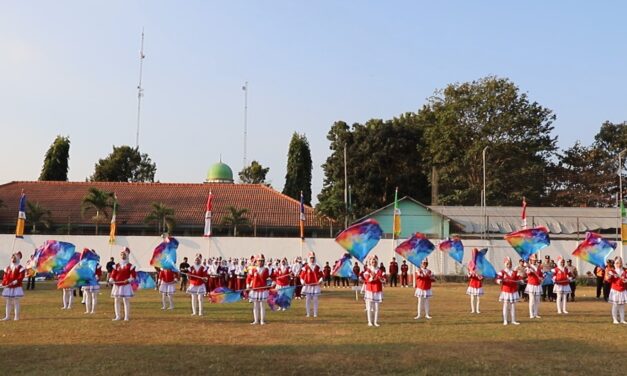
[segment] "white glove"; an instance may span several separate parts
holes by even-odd
[[[11,282],[10,285],[17,285],[18,281],[16,280],[15,280]]]
[[[133,278],[129,278],[127,281],[127,282],[131,283],[135,280]]]
[[[114,283],[114,279],[112,278],[110,278],[109,281],[109,283]]]

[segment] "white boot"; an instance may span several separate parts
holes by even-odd
[[[128,297],[125,297],[121,299],[123,299],[124,309],[124,321],[129,321],[130,317],[130,301]]]
[[[313,316],[314,318],[318,317],[318,295],[313,295]]]
[[[197,310],[196,309],[196,302],[197,300],[196,295],[198,294],[189,294],[191,295],[192,311],[192,316],[196,315]]]
[[[368,326],[373,326],[371,318],[371,301],[368,300],[367,299],[365,303],[366,309],[367,318],[368,322]]]
[[[430,319],[432,318],[429,314],[429,307],[430,303],[429,302],[429,298],[425,298],[424,304],[425,310],[425,317],[426,319]]]
[[[260,321],[260,325],[265,325],[265,306],[263,301],[260,301],[259,304],[259,311]]]
[[[503,325],[508,325],[508,313],[509,303],[505,302],[503,302],[503,308],[502,312],[503,316]]]
[[[515,303],[508,303],[510,304],[511,314],[511,323],[514,325],[519,325],[519,324],[516,320],[516,314],[515,307]]]
[[[417,316],[413,319],[420,319],[421,316],[422,300],[424,298],[418,297],[417,310]]]
[[[258,314],[258,301],[253,301],[253,322],[250,324],[254,325],[258,324],[259,319]]]
[[[20,298],[13,298],[14,314],[14,321],[18,321],[19,320],[20,310]]]
[[[121,298],[117,297],[114,297],[114,312],[115,316],[113,320],[113,321],[117,321],[120,320],[120,302]]]
[[[375,327],[379,327],[380,326],[378,323],[379,305],[379,303],[377,302],[373,302],[374,306],[374,314],[373,312],[374,318],[374,323],[373,323]]]

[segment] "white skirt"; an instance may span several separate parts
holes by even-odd
[[[380,303],[382,302],[383,298],[383,293],[381,292],[376,292],[366,291],[365,293],[364,300],[369,301]]]
[[[254,290],[249,293],[249,300],[252,301],[263,301],[267,300],[269,295],[269,291],[267,290]]]
[[[206,288],[204,284],[200,285],[189,285],[187,289],[187,293],[192,294],[206,294]]]
[[[416,288],[415,293],[415,297],[420,298],[429,298],[432,296],[432,292],[431,289],[425,290],[418,288]]]
[[[84,292],[96,292],[100,290],[100,285],[99,284],[95,285],[85,286],[81,287],[81,290]]]
[[[484,292],[482,287],[476,288],[468,286],[466,293],[468,295],[477,296],[481,296],[485,293]]]
[[[611,288],[608,300],[609,303],[623,304],[627,304],[627,290],[622,292],[612,289]]]
[[[566,294],[567,293],[571,293],[571,289],[569,284],[563,285],[558,284],[554,284],[553,291],[554,294],[562,293]]]
[[[321,291],[320,285],[307,285],[302,287],[301,294],[308,295],[318,295],[322,292]]]
[[[538,296],[542,295],[542,286],[538,285],[533,285],[527,284],[525,291],[528,295]]]
[[[517,291],[513,293],[503,292],[502,290],[499,297],[499,301],[503,302],[514,303],[519,301],[520,299],[519,295]]]
[[[159,292],[164,294],[171,295],[175,293],[176,289],[176,284],[175,282],[167,283],[162,282],[159,287]]]
[[[2,296],[8,298],[19,298],[24,296],[24,293],[22,287],[17,287],[11,288],[7,287],[3,289]]]
[[[111,297],[117,298],[122,297],[133,297],[134,293],[131,284],[129,283],[130,284],[122,285],[114,285],[111,292]]]

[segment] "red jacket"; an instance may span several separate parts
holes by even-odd
[[[558,269],[560,268],[557,268],[553,269],[553,280],[555,284],[562,285],[569,285],[570,281],[570,278],[572,278],[572,274],[565,268],[562,270]]]
[[[385,276],[379,269],[373,270],[367,267],[366,267],[362,275],[364,282],[366,291],[375,292],[381,292],[383,288],[381,283],[385,280]]]
[[[123,265],[117,263],[112,271],[109,279],[112,279],[116,285],[125,285],[129,284],[129,278],[136,278],[135,266],[130,263]]]
[[[273,278],[276,282],[277,286],[282,286],[280,287],[289,286],[290,282],[291,270],[289,266],[285,266],[285,269],[282,269],[282,267],[275,269],[273,274]]]
[[[513,293],[518,291],[518,281],[522,279],[514,268],[508,274],[505,270],[501,270],[497,275],[496,281],[501,284],[501,292]]]
[[[606,271],[607,280],[611,285],[611,289],[621,292],[626,290],[626,285],[623,280],[627,279],[627,269],[622,268],[622,272],[614,269],[610,271]]]
[[[22,287],[22,281],[25,277],[25,269],[21,265],[17,265],[14,270],[11,270],[11,267],[9,266],[5,269],[2,282],[2,286],[6,286],[12,288],[18,287]],[[14,281],[16,281],[16,284],[10,284]]]
[[[328,265],[326,265],[323,269],[323,275],[325,279],[327,279],[331,277],[331,267]]]
[[[195,286],[200,286],[204,284],[205,284],[205,282],[202,278],[207,278],[207,270],[204,266],[200,265],[193,265],[189,267],[188,275],[190,285]]]
[[[162,282],[166,283],[170,283],[175,282],[178,278],[178,273],[177,273],[170,270],[161,269],[159,273],[158,279]]]
[[[398,263],[396,262],[390,262],[389,267],[389,274],[393,275],[398,274]]]
[[[422,289],[423,290],[427,290],[431,289],[433,279],[432,273],[429,269],[425,269],[419,268],[415,273],[415,280],[416,288]]]
[[[528,285],[537,286],[541,286],[542,283],[544,279],[544,274],[540,268],[536,266],[535,269],[530,266],[525,269],[525,272],[527,276],[527,283]]]
[[[409,266],[406,264],[402,264],[400,268],[401,269],[401,273],[402,275],[406,275],[408,274]]]
[[[476,288],[481,288],[482,286],[482,280],[483,278],[479,276],[476,272],[473,271],[468,273],[469,281],[469,287]]]
[[[246,281],[247,284],[250,288],[260,290],[265,290],[271,287],[267,285],[267,281],[270,277],[270,273],[268,267],[262,266],[264,267],[255,267],[249,270]]]
[[[301,282],[306,285],[318,284],[320,280],[323,276],[319,266],[316,264],[312,267],[307,262],[303,267],[300,273]]]

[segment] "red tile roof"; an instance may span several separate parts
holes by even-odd
[[[213,223],[219,224],[230,206],[249,209],[246,217],[260,227],[298,227],[300,202],[261,184],[189,183],[136,183],[114,182],[62,182],[34,181],[32,182],[11,182],[0,186],[0,198],[6,207],[0,208],[0,223],[4,224],[16,221],[20,194],[23,189],[29,202],[38,202],[45,208],[51,211],[51,220],[57,224],[69,223],[94,225],[91,219],[93,211],[86,213],[85,217],[81,217],[81,202],[90,187],[116,193],[119,205],[117,219],[119,224],[134,225],[144,225],[144,219],[151,210],[151,202],[161,202],[174,209],[177,226],[204,226],[205,205],[209,192],[213,193]],[[305,206],[306,221],[304,225],[308,228],[329,228],[329,219],[316,216],[311,206]]]

